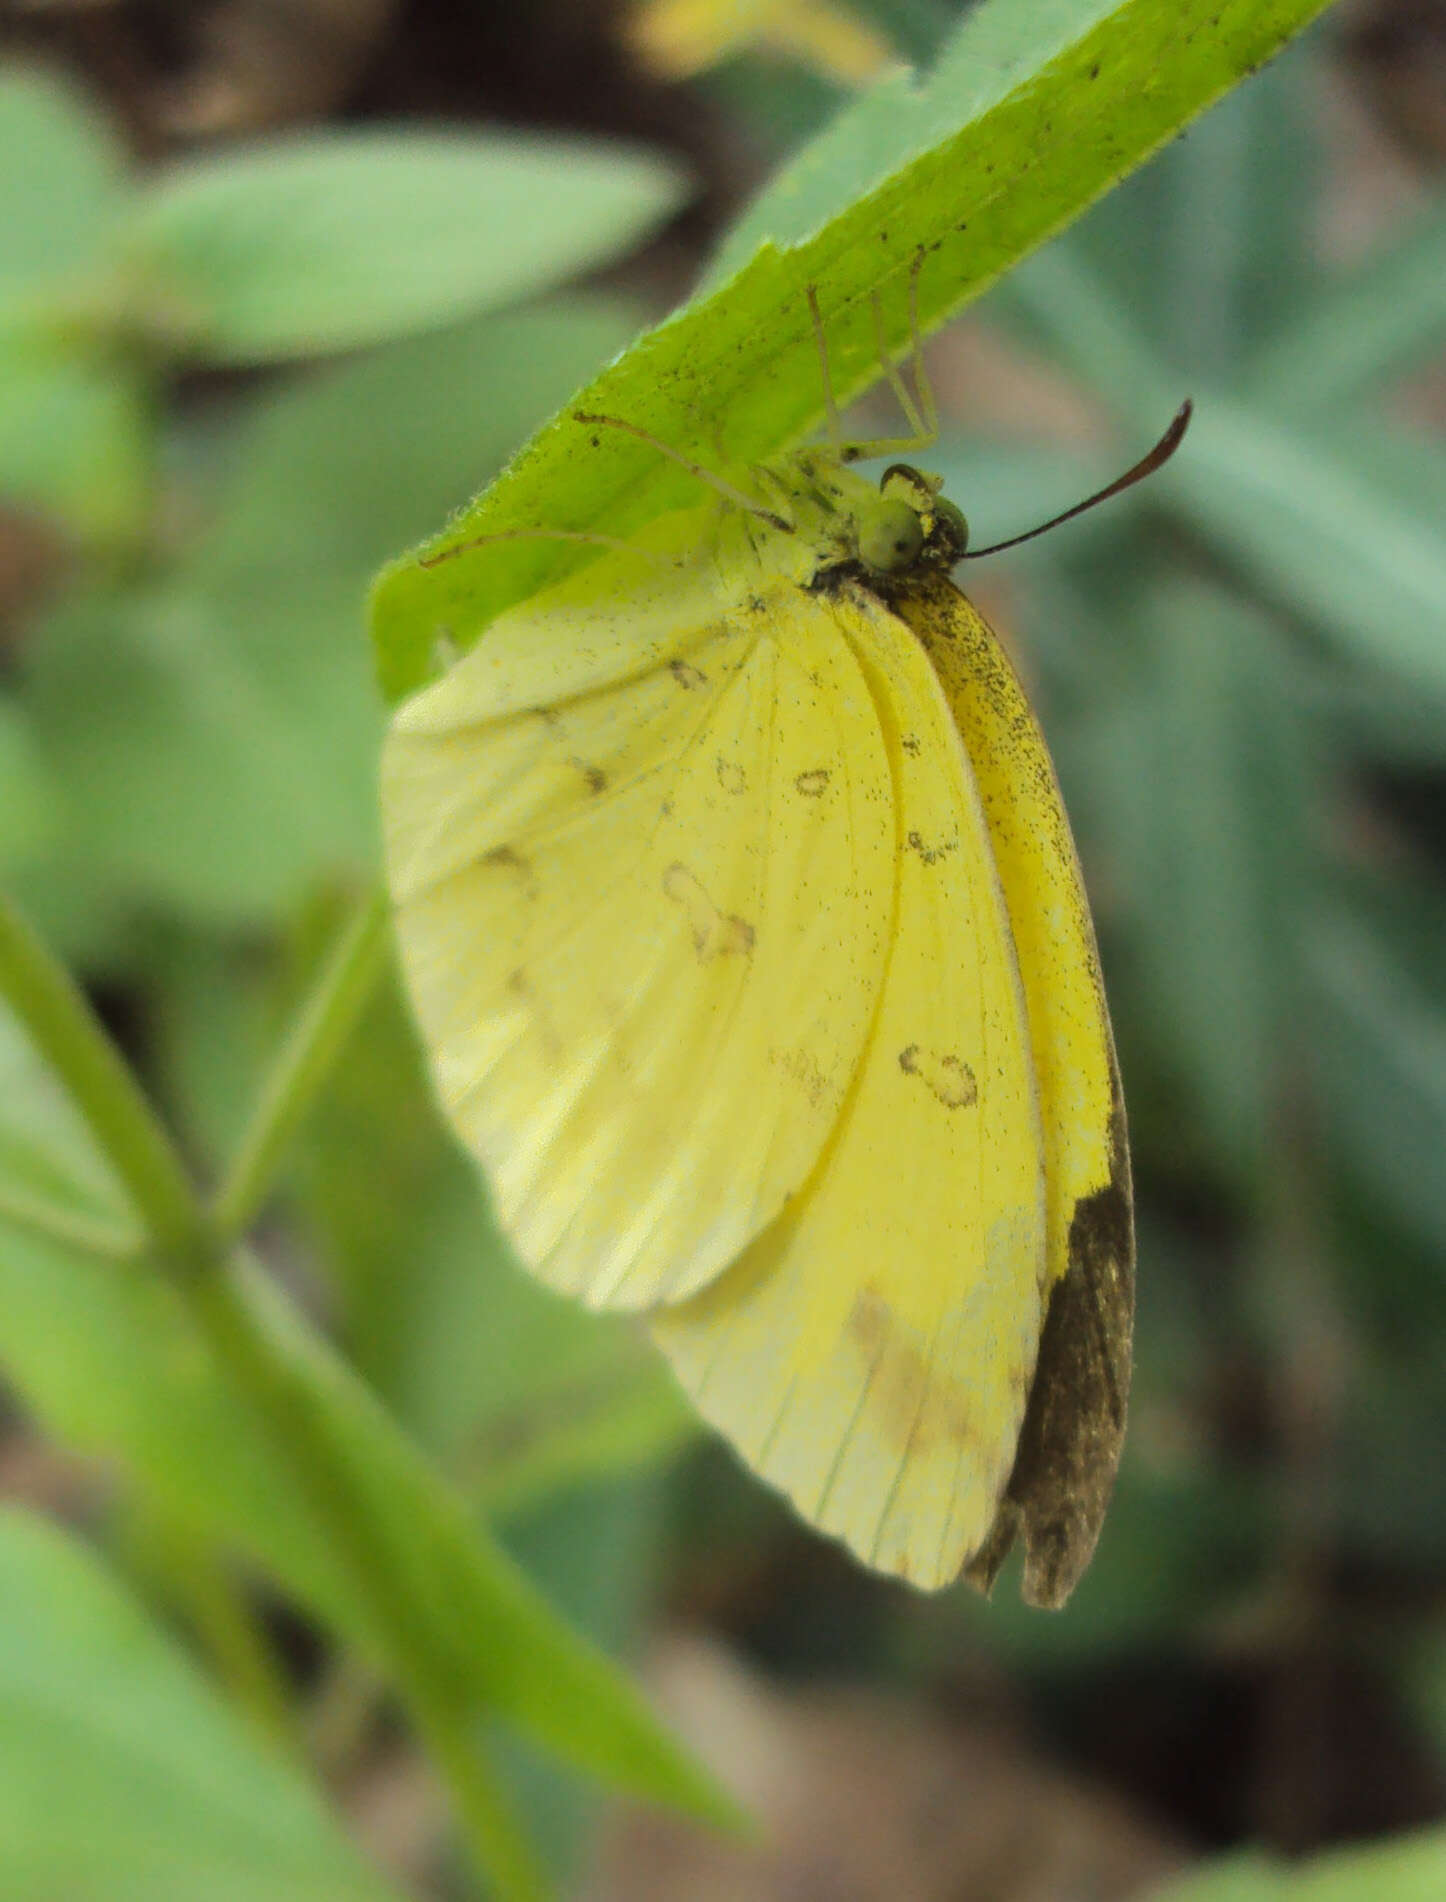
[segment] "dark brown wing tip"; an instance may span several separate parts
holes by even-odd
[[[963,1569],[960,1577],[986,1597],[990,1596],[998,1574],[1020,1531],[1020,1514],[1014,1503],[1006,1497],[1001,1503],[990,1531],[984,1543]]]
[[[1026,1548],[1021,1594],[1027,1604],[1046,1609],[1062,1608],[1091,1560],[1112,1491],[1124,1434],[1130,1374],[1133,1309],[1133,1232],[1128,1163],[1122,1116],[1116,1116],[1112,1181],[1076,1205],[1070,1233],[1069,1267],[1051,1294],[1013,1470],[994,1527],[963,1575],[987,1593],[1016,1535]]]

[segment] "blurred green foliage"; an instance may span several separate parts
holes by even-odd
[[[981,321],[1088,393],[1115,446],[1077,450],[951,434],[934,457],[983,541],[1064,507],[1137,451],[1188,392],[1198,419],[1178,461],[1147,488],[995,567],[990,602],[1035,684],[1095,894],[1132,1118],[1141,1206],[1141,1316],[1135,1418],[1118,1496],[1094,1567],[1062,1619],[962,1598],[809,1599],[809,1663],[836,1626],[849,1663],[932,1683],[964,1647],[987,1647],[1047,1700],[1137,1659],[1234,1660],[1283,1675],[1321,1645],[1364,1659],[1446,1779],[1446,1481],[1446,959],[1446,809],[1446,459],[1415,379],[1446,333],[1446,207],[1431,201],[1347,270],[1320,263],[1322,41],[1263,73],[985,300]],[[374,873],[374,753],[382,724],[358,607],[377,564],[429,533],[637,329],[643,313],[621,298],[555,288],[622,251],[678,203],[684,185],[652,157],[510,137],[319,134],[135,178],[97,111],[47,72],[0,76],[0,495],[53,567],[17,607],[0,678],[0,877],[107,1004],[205,1182],[219,1181],[336,929]],[[137,1272],[135,1216],[66,1102],[5,1021],[0,1038],[0,1361],[17,1397],[57,1438],[126,1468],[107,1516],[124,1587],[73,1542],[14,1512],[0,1526],[9,1643],[0,1666],[0,1897],[161,1895],[384,1895],[270,1744],[281,1668],[256,1611],[258,1576],[342,1640],[329,1672],[385,1655],[285,1467],[211,1369],[167,1288]],[[780,1586],[772,1620],[787,1624],[793,1531],[716,1456],[690,1466],[687,1509],[666,1511],[657,1474],[695,1432],[661,1370],[629,1331],[584,1317],[519,1277],[430,1105],[403,1005],[386,982],[288,1154],[263,1241],[341,1346],[316,1375],[337,1432],[355,1433],[377,1524],[465,1629],[450,1665],[493,1708],[528,1699],[527,1667],[573,1669],[580,1707],[594,1684],[600,1727],[567,1753],[619,1777],[661,1794],[671,1771],[597,1659],[523,1598],[502,1660],[494,1621],[514,1588],[451,1510],[488,1514],[580,1633],[623,1648],[662,1586],[728,1565]],[[1413,1899],[1444,1888],[1438,1840],[1290,1878],[1263,1862],[1222,1869],[1200,1896]],[[812,129],[833,104],[823,82],[774,73],[764,94],[744,63],[708,83],[729,110]],[[559,1864],[579,1823],[578,1799],[530,1761],[511,1772]],[[947,9],[882,1],[870,10],[922,55],[945,31]],[[214,1683],[205,1685],[156,1616],[182,1629]]]

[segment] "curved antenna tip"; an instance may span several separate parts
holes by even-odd
[[[1034,539],[1118,494],[1154,473],[1175,453],[1186,432],[1193,413],[1193,399],[1187,397],[1180,405],[1166,430],[1151,450],[1120,477],[1075,505],[1030,530],[979,549],[966,550],[960,559],[973,559],[1003,551]]]

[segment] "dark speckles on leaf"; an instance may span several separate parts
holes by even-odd
[[[576,757],[570,762],[580,773],[589,792],[596,795],[606,790],[607,784],[607,776],[603,769],[594,764]]]
[[[674,862],[663,874],[662,889],[668,898],[679,905],[687,919],[696,953],[700,962],[709,962],[717,957],[751,954],[755,940],[754,926],[740,916],[722,913],[695,875],[682,862]]]
[[[901,737],[900,743],[903,750],[912,757],[917,757],[921,751],[921,741],[916,735],[906,734]]]
[[[669,663],[669,670],[677,684],[685,690],[694,690],[707,684],[707,677],[700,669],[688,662],[676,658]]]
[[[977,1083],[971,1067],[955,1054],[932,1052],[914,1043],[901,1050],[898,1059],[900,1069],[907,1075],[918,1077],[946,1109],[957,1109],[971,1106],[977,1102]]]
[[[830,782],[830,771],[824,768],[808,769],[798,774],[794,782],[795,789],[802,797],[819,798],[824,794]]]

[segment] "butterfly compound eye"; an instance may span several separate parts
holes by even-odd
[[[946,498],[938,497],[934,505],[934,518],[929,537],[929,557],[945,566],[951,566],[963,556],[968,546],[968,524],[961,510]]]
[[[898,573],[908,569],[918,558],[923,547],[924,531],[917,511],[903,500],[883,497],[857,522],[858,555],[865,566],[881,574]]]

